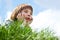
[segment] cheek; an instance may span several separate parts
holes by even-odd
[[[30,16],[31,19],[34,19],[32,18],[34,17]]]
[[[22,14],[23,18],[24,17],[28,16],[26,14]]]
[[[31,16],[30,20],[32,21],[33,19]]]

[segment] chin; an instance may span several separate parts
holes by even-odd
[[[26,24],[28,25],[32,23],[32,21],[24,20],[23,24],[27,25]]]
[[[32,21],[28,21],[25,23],[30,24],[32,23]]]

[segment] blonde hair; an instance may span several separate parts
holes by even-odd
[[[17,14],[23,10],[24,8],[28,8],[31,9],[32,13],[33,12],[33,8],[29,5],[25,4],[20,4],[22,5],[17,6],[13,11],[11,15],[11,19],[13,20],[17,20],[16,19]]]

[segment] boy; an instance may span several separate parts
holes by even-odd
[[[11,20],[15,21],[18,20],[18,21],[23,20],[23,25],[29,25],[32,21],[33,20],[32,15],[33,9],[30,5],[24,4],[20,4],[22,5],[17,6],[14,10],[11,15]]]

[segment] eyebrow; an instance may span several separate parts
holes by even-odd
[[[31,16],[32,15],[32,11],[30,11]],[[28,11],[28,10],[27,9],[27,11]]]

